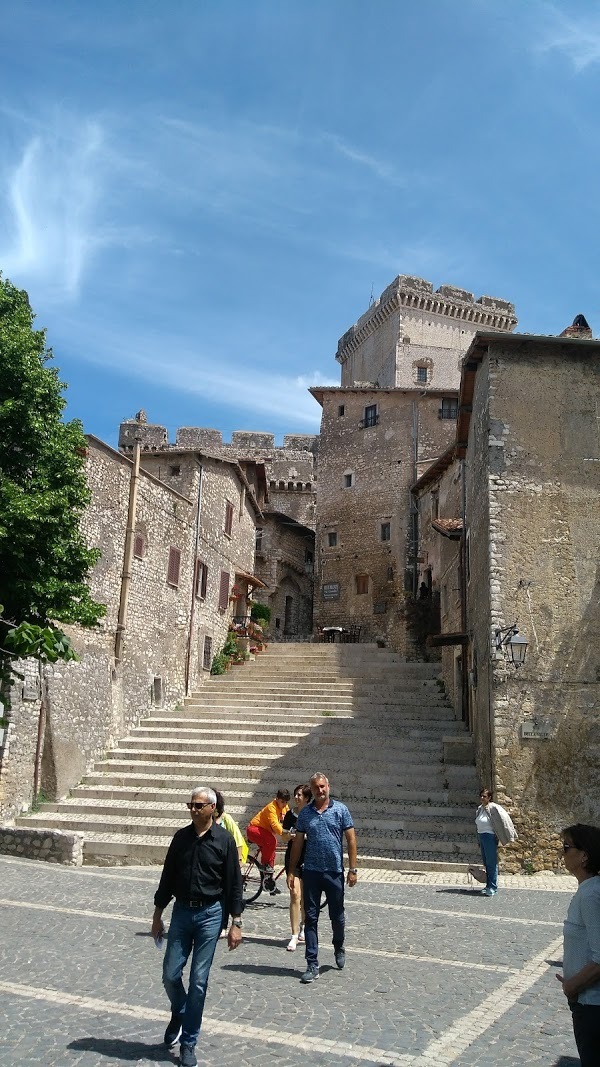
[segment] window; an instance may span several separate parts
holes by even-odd
[[[256,528],[255,535],[255,551],[260,554],[262,552],[263,528]]]
[[[367,594],[369,590],[369,575],[358,575],[355,577],[356,593],[359,594]]]
[[[436,489],[431,494],[431,515],[432,519],[437,519],[439,515],[439,493]]]
[[[206,599],[208,569],[206,563],[197,558],[196,563],[195,588],[195,596],[199,599]]]
[[[416,379],[417,383],[422,384],[427,384],[428,380],[428,368],[425,366],[418,366],[416,369]]]
[[[223,612],[227,609],[229,597],[229,586],[230,576],[229,572],[221,571],[219,590],[218,610]]]
[[[181,557],[181,551],[175,547],[170,547],[169,554],[167,576],[167,583],[173,587],[177,588],[179,584]]]
[[[338,406],[338,417],[344,416],[345,412],[345,405],[342,404]]]
[[[329,531],[327,535],[328,543],[328,547],[337,547],[337,537],[338,539],[337,531]]]
[[[203,660],[202,665],[204,670],[210,670],[212,663],[212,638],[207,636],[204,637],[203,654]]]
[[[312,563],[313,561],[313,553],[310,549],[305,549],[305,553],[304,560],[305,558],[305,563]]]
[[[377,425],[379,418],[376,404],[366,406],[364,410],[364,417],[360,424],[362,428],[368,428]]]
[[[146,541],[143,533],[137,531],[134,536],[134,543],[133,554],[135,558],[142,559],[146,556]]]
[[[344,474],[343,479],[343,484],[345,488],[353,487],[354,481],[354,477],[353,473],[349,472]]]
[[[455,398],[442,398],[441,405],[438,413],[440,419],[454,420],[457,418],[458,402]]]
[[[174,465],[169,465],[169,476],[181,476],[181,467],[178,463]]]
[[[234,510],[233,505],[229,500],[225,500],[225,516],[224,531],[227,537],[231,537],[232,533],[233,519]]]
[[[163,706],[164,704],[165,694],[163,680],[161,676],[154,676],[151,688],[151,702],[156,706]]]
[[[391,535],[391,526],[390,522],[381,523],[380,531],[381,541],[390,541]]]

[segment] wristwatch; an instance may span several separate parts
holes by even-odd
[[[236,927],[241,930],[243,926],[243,922],[241,917],[239,918],[232,918],[231,923],[231,925]]]
[[[358,872],[358,868],[349,868],[348,871],[349,874],[357,874]]]

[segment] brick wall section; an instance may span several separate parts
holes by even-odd
[[[592,341],[551,344],[540,338],[526,345],[493,344],[477,372],[468,454],[471,551],[470,617],[478,650],[478,686],[474,696],[478,761],[487,778],[490,758],[485,749],[490,735],[494,762],[493,786],[513,804],[521,840],[512,852],[514,861],[553,867],[556,863],[556,830],[572,821],[597,822],[600,816],[599,760],[600,752],[600,604],[598,597],[600,546],[600,440],[598,430],[597,402],[600,372],[600,344]],[[516,622],[529,641],[527,663],[517,671],[490,651],[493,630]],[[548,724],[553,735],[549,740],[522,740],[520,729],[524,720],[536,718]]]

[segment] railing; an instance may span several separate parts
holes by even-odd
[[[373,427],[379,423],[379,413],[371,415],[359,421],[359,428],[366,428]]]

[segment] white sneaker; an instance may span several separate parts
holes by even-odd
[[[297,941],[300,945],[305,943],[305,938],[304,929],[302,926],[298,935]]]
[[[287,946],[287,951],[295,951],[297,947],[298,941],[299,939],[297,935],[292,935],[292,936]]]

